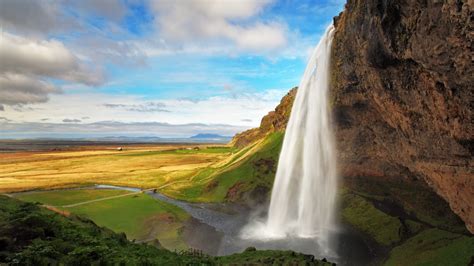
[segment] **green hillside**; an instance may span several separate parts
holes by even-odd
[[[80,216],[72,215],[66,217],[32,203],[24,202],[4,196],[0,196],[0,264],[21,265],[216,265],[257,263],[262,264],[274,264],[272,263],[299,265],[331,265],[317,260],[310,256],[292,252],[278,251],[257,251],[251,248],[240,254],[222,257],[212,257],[191,252],[179,254],[160,248],[160,244],[156,241],[153,246],[145,244],[136,244],[128,241],[124,234],[117,234],[108,229],[98,226],[90,220]]]

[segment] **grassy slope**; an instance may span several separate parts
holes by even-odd
[[[221,202],[227,200],[237,200],[242,198],[245,192],[249,192],[258,187],[264,188],[268,191],[273,182],[276,164],[283,139],[283,133],[271,133],[264,139],[247,147],[240,150],[234,150],[235,153],[226,161],[218,165],[213,165],[202,170],[194,176],[180,189],[166,188],[161,191],[166,194],[175,198],[191,201],[212,202]],[[232,194],[233,191],[238,194]]]
[[[189,215],[181,209],[168,203],[159,201],[145,194],[138,194],[86,204],[68,208],[60,208],[72,213],[84,216],[92,220],[97,224],[111,229],[115,232],[124,232],[128,239],[146,240],[150,240],[155,237],[160,240],[163,246],[169,249],[185,249],[186,245],[181,237],[180,232],[185,221],[189,219]],[[127,191],[111,190],[103,189],[105,190],[78,190],[50,191],[22,194],[18,195],[20,199],[32,202],[39,202],[46,204],[55,206],[81,202],[104,197],[111,195],[125,193],[131,193]]]
[[[283,139],[283,133],[272,133],[267,136],[260,145],[260,149],[243,160],[239,163],[227,169],[220,172],[213,177],[213,182],[216,182],[215,188],[204,194],[204,197],[212,199],[216,201],[222,201],[226,199],[226,195],[232,197],[231,200],[236,200],[241,198],[243,193],[250,191],[260,186],[261,187],[269,188],[272,186],[275,173],[275,168]],[[238,189],[234,195],[228,195],[230,189],[235,186],[239,186]]]
[[[321,265],[326,265],[318,261],[312,261],[310,257],[289,252],[271,251],[250,251],[227,257],[217,257],[181,255],[145,244],[134,244],[126,240],[125,236],[97,226],[91,221],[77,216],[65,217],[31,203],[26,203],[0,195],[0,264],[4,263],[24,265],[161,265],[208,265],[237,264],[260,261],[260,265],[278,258],[281,264],[290,264]]]

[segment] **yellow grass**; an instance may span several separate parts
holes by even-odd
[[[3,193],[28,190],[67,187],[96,184],[105,184],[147,188],[153,188],[165,186],[171,187],[175,184],[177,188],[188,181],[202,169],[218,164],[229,159],[232,151],[214,152],[206,152],[206,147],[213,145],[201,145],[200,150],[187,153],[179,152],[188,147],[195,147],[196,145],[189,146],[183,145],[151,145],[147,146],[128,146],[122,151],[117,151],[113,146],[84,147],[79,150],[43,152],[23,152],[0,154],[0,192]]]

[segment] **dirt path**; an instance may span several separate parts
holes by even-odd
[[[79,206],[92,203],[108,200],[113,199],[135,195],[143,193],[145,191],[149,191],[147,190],[142,190],[144,191],[135,192],[119,195],[101,198],[93,200],[86,201],[72,204],[60,206],[52,206],[55,207],[66,208],[70,208]]]

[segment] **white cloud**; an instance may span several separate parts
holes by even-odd
[[[166,43],[183,47],[199,44],[199,46],[215,45],[222,44],[222,42],[231,42],[237,49],[246,51],[259,52],[265,52],[281,48],[287,45],[286,30],[286,25],[276,22],[270,22],[255,21],[254,16],[260,13],[271,1],[265,0],[245,0],[239,1],[235,0],[225,1],[214,0],[176,1],[160,1],[158,0],[151,3],[152,9],[156,13],[155,20],[159,33],[160,38]]]
[[[60,42],[55,40],[37,40],[14,35],[4,32],[0,41],[0,57],[2,62],[0,65],[0,73],[12,72],[32,75],[44,76],[82,83],[88,85],[100,85],[103,81],[103,77],[101,72],[96,70],[92,71],[85,66],[81,64],[78,58]]]
[[[56,93],[61,90],[46,80],[51,78],[80,83],[91,86],[99,85],[103,82],[104,78],[101,70],[82,64],[78,58],[60,42],[55,40],[39,40],[18,36],[3,31],[0,41],[0,104],[6,104],[13,105],[47,101],[49,93]]]
[[[57,93],[61,91],[51,84],[43,81],[36,78],[32,78],[28,76],[16,73],[2,73],[0,76],[0,103],[12,105],[17,104],[25,104],[39,102],[44,102],[48,100],[48,94],[53,93]]]
[[[259,93],[244,93],[228,96],[215,96],[196,101],[184,99],[147,99],[139,96],[123,95],[112,95],[97,93],[65,94],[52,94],[48,103],[33,104],[26,108],[19,109],[11,108],[6,108],[2,115],[16,122],[42,122],[42,119],[48,118],[51,123],[62,123],[63,119],[89,117],[88,123],[103,121],[114,120],[125,123],[142,122],[160,122],[174,124],[186,124],[198,122],[208,124],[227,124],[246,127],[247,128],[257,126],[261,118],[270,111],[273,110],[287,90],[270,90]],[[154,111],[159,109],[167,111]],[[245,119],[253,119],[251,122]]]
[[[57,21],[60,16],[58,1],[50,0],[35,1],[23,0],[2,0],[0,3],[0,25],[5,28],[30,34],[38,34],[43,35],[60,27],[65,23],[57,23],[65,21]]]

